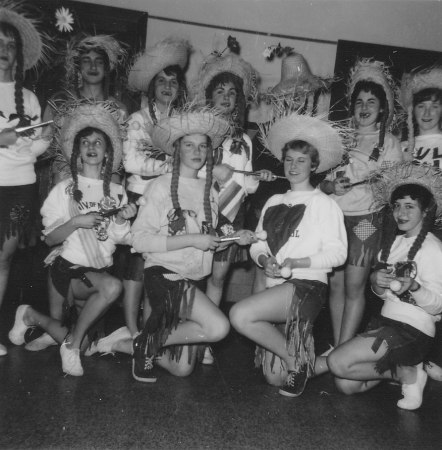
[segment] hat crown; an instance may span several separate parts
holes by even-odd
[[[284,57],[281,64],[281,81],[292,80],[296,82],[300,82],[313,76],[307,62],[304,57],[300,54],[298,53]]]

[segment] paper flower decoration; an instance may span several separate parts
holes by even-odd
[[[281,43],[276,44],[278,45],[273,45],[266,47],[263,53],[263,55],[267,60],[272,61],[275,56],[280,57],[285,56],[283,55],[289,56],[294,53],[294,49],[293,48],[288,46],[284,47],[281,46]]]
[[[67,8],[62,7],[57,10],[56,11],[55,16],[57,21],[56,24],[57,29],[61,32],[69,32],[73,31],[72,23],[73,24],[74,23],[74,19],[71,13],[68,8]]]

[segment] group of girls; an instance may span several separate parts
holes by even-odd
[[[184,72],[191,47],[183,40],[166,39],[145,50],[132,65],[128,80],[130,87],[144,93],[141,109],[125,121],[125,108],[109,96],[105,77],[117,65],[119,49],[103,37],[82,39],[69,54],[79,82],[64,102],[53,101],[48,112],[55,125],[23,136],[15,127],[40,123],[40,108],[34,95],[22,87],[23,73],[42,57],[41,37],[30,19],[9,7],[0,9],[0,69],[4,125],[0,134],[0,184],[1,206],[0,297],[5,293],[11,257],[34,222],[35,161],[52,139],[69,169],[68,176],[54,186],[41,208],[45,241],[50,247],[49,317],[26,304],[18,307],[8,339],[20,346],[29,327],[38,326],[46,332],[26,348],[36,351],[59,343],[63,372],[76,376],[84,375],[80,355],[118,351],[132,354],[132,375],[137,381],[156,382],[159,366],[181,377],[192,372],[197,361],[214,362],[208,344],[225,338],[231,325],[257,344],[256,365],[262,365],[265,379],[287,397],[300,396],[309,378],[330,370],[335,376],[338,389],[346,393],[364,392],[385,378],[402,384],[401,409],[419,408],[428,373],[437,379],[439,367],[427,360],[442,307],[442,279],[437,272],[442,254],[442,243],[430,232],[442,209],[442,188],[436,144],[440,141],[442,80],[438,69],[410,75],[403,83],[403,101],[409,116],[408,144],[402,150],[398,140],[387,131],[394,115],[394,97],[387,71],[379,61],[359,60],[349,77],[349,101],[354,130],[353,143],[345,149],[338,126],[294,108],[276,108],[271,121],[262,127],[262,138],[268,150],[281,161],[291,190],[271,197],[264,206],[256,231],[244,230],[244,198],[257,189],[259,181],[271,181],[274,175],[268,170],[252,172],[252,144],[244,129],[247,106],[256,92],[257,73],[238,55],[216,53],[204,61],[192,91],[193,102],[187,105]],[[229,319],[218,309],[227,272],[240,246],[250,245],[250,256],[265,273],[266,289],[232,306]],[[312,328],[329,292],[335,347],[316,358]],[[93,340],[95,324],[124,291],[126,326],[99,340]],[[373,292],[385,302],[380,316],[372,320],[366,332],[356,336],[365,306],[364,290],[369,277]],[[123,282],[108,273],[116,244],[127,244],[132,248]],[[122,162],[128,175],[128,193],[111,179]],[[312,185],[312,174],[328,173],[321,186]],[[141,297],[144,303],[142,326],[137,322]],[[430,165],[414,164],[431,155]],[[203,292],[200,281],[207,279],[207,290]]]

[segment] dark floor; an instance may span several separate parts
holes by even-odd
[[[141,384],[132,378],[130,357],[123,355],[83,358],[85,375],[79,378],[62,376],[58,347],[53,347],[38,353],[32,353],[8,343],[9,356],[0,358],[0,449],[7,449],[121,449],[134,448],[157,449],[294,449],[419,449],[442,448],[442,384],[430,380],[425,390],[423,406],[416,412],[402,411],[395,406],[400,396],[400,387],[386,383],[362,396],[346,397],[336,392],[330,374],[311,380],[302,396],[296,399],[289,399],[279,395],[276,388],[267,385],[259,371],[253,368],[253,344],[232,332],[225,341],[215,346],[216,366],[198,366],[190,377],[181,380],[163,372],[155,384]],[[15,308],[21,300],[44,304],[44,293],[40,284],[27,290],[11,289],[1,311],[0,342],[7,343],[7,332],[12,323]],[[318,324],[317,343],[320,348],[326,346],[325,337],[330,332],[325,311]],[[108,327],[116,327],[121,319],[119,307],[114,309],[108,319]]]

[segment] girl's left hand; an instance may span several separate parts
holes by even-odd
[[[258,241],[257,240],[255,233],[251,230],[243,229],[244,230],[239,230],[232,235],[232,237],[239,236],[240,238],[239,240],[235,241],[238,245],[243,246],[249,245]]]
[[[274,175],[271,171],[266,169],[261,169],[263,170],[256,171],[254,177],[258,179],[260,181],[266,181],[268,182],[273,181],[275,176]]]
[[[135,204],[131,203],[130,203],[122,207],[124,208],[120,210],[116,216],[116,222],[120,224],[122,224],[124,221],[129,219],[135,216],[137,212],[137,208]]]
[[[401,284],[401,288],[397,291],[393,291],[398,297],[406,291],[409,290],[413,283],[414,279],[413,279],[409,277],[396,277],[395,280],[399,281]]]

